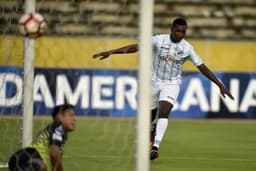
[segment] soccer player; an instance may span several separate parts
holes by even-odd
[[[68,104],[64,104],[55,107],[52,114],[53,122],[40,131],[35,140],[29,146],[19,150],[13,154],[9,160],[8,166],[10,171],[63,171],[62,158],[63,151],[64,145],[67,139],[67,133],[74,130],[76,121],[75,116],[74,106]]]
[[[150,155],[150,159],[152,160],[156,159],[159,155],[158,149],[165,133],[168,125],[168,117],[171,110],[178,96],[180,89],[182,69],[183,64],[189,59],[199,70],[199,71],[218,86],[223,97],[226,95],[232,99],[234,98],[230,93],[224,86],[215,76],[211,71],[202,61],[190,43],[184,39],[186,33],[187,27],[187,23],[185,19],[181,18],[176,18],[171,25],[170,30],[170,34],[163,34],[157,35],[152,37],[153,54],[152,69],[152,98],[151,115],[152,124],[156,116],[158,116],[156,127],[155,129],[153,123],[152,128],[151,136],[152,146]],[[98,58],[103,59],[107,58],[111,55],[116,54],[133,53],[138,51],[138,44],[132,44],[127,46],[112,50],[101,52],[93,55],[93,58]]]

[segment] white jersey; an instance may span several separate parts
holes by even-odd
[[[156,83],[179,84],[181,83],[182,66],[187,59],[191,60],[194,65],[198,66],[202,64],[202,60],[201,59],[195,51],[193,47],[190,43],[183,39],[180,42],[176,43],[172,42],[172,41],[169,34],[160,34],[162,35],[157,35],[152,37],[153,49],[152,73],[152,81]]]

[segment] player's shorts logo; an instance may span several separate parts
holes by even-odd
[[[174,100],[174,98],[170,96],[167,96],[167,98]]]
[[[182,49],[181,51],[180,49],[178,52],[177,50],[177,55],[182,55],[183,53]]]

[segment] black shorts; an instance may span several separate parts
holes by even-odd
[[[38,152],[33,148],[24,148],[14,153],[9,160],[8,165],[10,171],[40,171],[42,166],[43,161]]]

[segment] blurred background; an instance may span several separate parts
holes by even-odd
[[[116,55],[109,59],[103,61],[92,59],[94,53],[119,47],[138,42],[139,21],[140,9],[138,0],[37,0],[36,11],[44,16],[48,24],[49,29],[41,38],[36,39],[35,60],[34,102],[35,124],[35,132],[44,126],[54,105],[66,102],[76,105],[76,111],[81,118],[78,122],[79,131],[72,136],[76,142],[67,149],[68,156],[66,160],[71,170],[84,170],[84,168],[100,170],[132,170],[134,160],[135,118],[137,111],[137,92],[138,54]],[[196,119],[209,118],[256,119],[256,0],[155,0],[154,9],[153,35],[170,33],[170,25],[175,17],[182,17],[187,19],[188,27],[186,39],[193,45],[205,63],[225,85],[235,97],[234,101],[222,98],[217,87],[204,78],[189,61],[184,66],[183,82],[180,95],[174,111],[170,114],[171,118]],[[22,97],[23,55],[24,51],[23,38],[18,31],[18,22],[20,17],[24,12],[24,0],[0,0],[0,116],[1,120],[0,133],[3,135],[0,140],[0,162],[5,163],[10,152],[20,146],[20,136],[22,105]],[[191,158],[202,157],[211,158],[212,156],[199,155],[209,150],[217,156],[232,156],[225,165],[219,165],[219,170],[252,170],[256,168],[254,161],[248,161],[247,167],[242,164],[243,159],[255,157],[255,151],[252,128],[253,124],[238,125],[229,122],[219,126],[218,122],[211,128],[215,129],[219,127],[224,128],[215,134],[209,129],[207,133],[194,136],[202,138],[196,140],[188,138],[194,133],[183,132],[179,126],[183,122],[174,120],[170,130],[175,130],[182,134],[168,136],[166,141],[174,144],[185,152],[170,149],[169,153],[181,155],[170,167],[154,164],[152,168],[164,170],[179,168],[179,164],[187,163],[190,170],[211,170],[205,166],[193,165]],[[230,132],[224,132],[222,137],[216,136],[224,130],[230,131],[231,127],[234,131],[233,139],[245,136],[240,143],[229,148],[226,141],[211,149],[205,148],[195,152],[190,150],[190,145],[186,148],[177,140],[191,142],[201,146],[197,141],[208,139],[209,143],[218,138],[226,137]],[[207,126],[208,121],[198,122],[184,122],[192,132],[197,130],[196,124]],[[231,165],[232,161],[238,153],[243,154],[236,163],[241,162],[241,165]],[[240,127],[244,129],[248,128],[247,134],[236,135]],[[82,169],[76,161],[86,162],[86,166]],[[239,153],[232,152],[233,147],[239,149],[241,146]],[[243,144],[247,137],[251,145]],[[213,152],[219,147],[223,147],[217,153]],[[216,163],[209,163],[215,166],[219,164],[216,158]],[[168,152],[168,147],[163,144],[163,148]],[[211,133],[214,137],[203,137]],[[90,148],[83,148],[82,153],[79,153],[84,145]],[[104,159],[101,166],[95,166]],[[121,145],[118,149],[114,148],[117,144]],[[230,152],[222,154],[227,148]],[[249,146],[245,151],[244,146]],[[100,147],[94,144],[101,144]],[[177,142],[172,140],[176,138]]]
[[[169,31],[170,23],[174,17],[183,17],[187,19],[189,24],[189,29],[186,36],[190,39],[211,39],[246,40],[255,40],[255,0],[190,0],[156,0],[154,7],[154,33],[165,33]],[[139,0],[72,0],[68,1],[62,0],[37,0],[36,11],[44,15],[47,20],[52,27],[50,31],[46,35],[55,36],[101,36],[128,37],[137,38],[138,32]],[[24,13],[23,0],[1,0],[1,33],[15,35],[17,30],[17,25],[20,15]]]
[[[78,104],[78,113],[82,115],[116,115],[134,116],[136,112],[136,97],[137,85],[136,85],[138,62],[137,54],[127,55],[117,55],[110,59],[101,61],[92,59],[92,55],[98,52],[115,48],[138,42],[139,12],[139,0],[74,0],[70,1],[60,0],[38,0],[36,4],[36,11],[43,15],[48,23],[49,29],[43,37],[36,40],[36,51],[35,64],[37,73],[43,72],[48,91],[35,97],[35,109],[37,114],[47,114],[54,104],[66,101]],[[154,14],[153,35],[170,33],[170,25],[174,18],[182,17],[188,20],[187,38],[198,52],[205,64],[209,66],[225,84],[235,96],[235,101],[229,101],[219,97],[219,91],[199,74],[194,66],[187,62],[184,67],[184,83],[173,117],[187,117],[192,118],[219,117],[254,118],[256,105],[255,94],[255,78],[256,62],[255,58],[256,50],[255,46],[256,34],[256,2],[252,0],[208,0],[204,1],[196,0],[156,0],[154,6]],[[23,45],[21,36],[19,36],[17,24],[20,16],[24,13],[24,0],[1,0],[0,30],[1,34],[1,56],[0,63],[2,67],[22,66]],[[99,94],[92,82],[94,74],[101,76],[109,75],[113,81],[106,81],[112,88],[113,92],[109,95]],[[73,99],[67,97],[67,88],[58,94],[57,75],[64,73],[65,77],[59,81],[65,82],[70,87]],[[123,78],[129,74],[131,81],[116,86],[117,75]],[[88,74],[87,88],[79,88],[79,84],[86,80],[80,81],[80,76]],[[7,109],[3,99],[2,109],[13,113],[13,110]],[[192,86],[194,80],[203,91]],[[127,91],[127,96],[116,91]],[[97,93],[94,101],[91,93]],[[19,106],[17,100],[12,107]],[[15,92],[14,92],[8,97],[15,97]],[[79,77],[73,80],[73,74]],[[52,71],[44,68],[54,69]],[[104,96],[109,100],[104,100]]]

